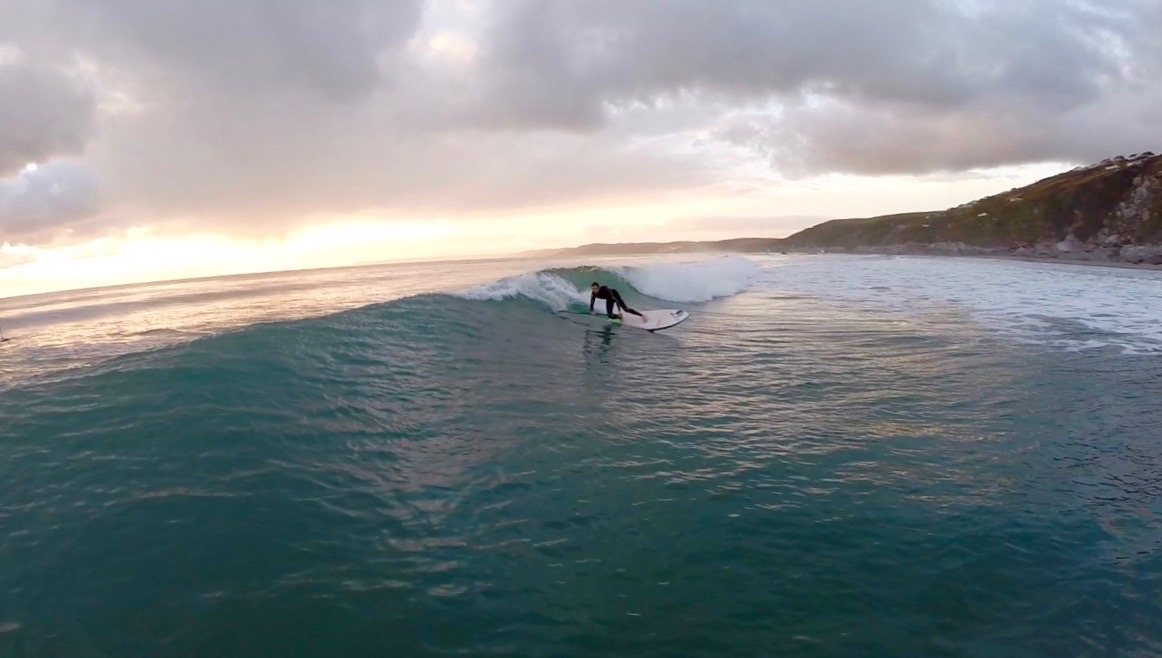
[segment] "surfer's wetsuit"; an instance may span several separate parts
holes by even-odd
[[[641,313],[628,307],[617,290],[601,285],[597,291],[591,294],[590,313],[594,310],[594,305],[597,299],[602,299],[606,300],[606,314],[610,317],[614,317],[615,305],[624,311],[630,313],[643,317]]]

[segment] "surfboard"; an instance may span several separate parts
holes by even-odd
[[[652,332],[670,328],[679,324],[689,318],[689,313],[682,310],[668,309],[650,310],[640,311],[644,317],[640,317],[629,313],[624,313],[621,319],[611,318],[610,322],[620,324],[627,327],[631,327]],[[605,316],[604,308],[598,309],[594,308],[594,314]]]

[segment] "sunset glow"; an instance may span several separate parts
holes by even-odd
[[[1116,2],[1104,10],[1077,3],[1037,3],[1036,13],[1001,4],[917,3],[908,9],[837,2],[831,12],[797,5],[724,3],[614,5],[595,3],[350,0],[321,16],[298,4],[278,11],[243,1],[226,11],[134,12],[114,4],[15,0],[0,6],[0,104],[15,109],[0,120],[0,297],[82,286],[400,260],[495,255],[589,243],[780,237],[827,219],[948,208],[1112,155],[1156,148],[1159,62],[1156,25],[1162,13],[1149,3]]]

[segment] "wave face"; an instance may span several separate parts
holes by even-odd
[[[769,655],[952,656],[1041,655],[1159,655],[1158,553],[1162,408],[1154,399],[1162,364],[1118,349],[1068,351],[995,332],[954,300],[982,282],[1019,281],[981,261],[971,271],[896,263],[877,276],[857,260],[826,272],[816,260],[727,258],[687,263],[478,263],[327,275],[338,309],[312,315],[325,301],[305,297],[281,319],[274,311],[314,289],[293,275],[240,302],[204,281],[188,315],[202,319],[200,338],[157,331],[158,299],[117,291],[123,306],[104,310],[91,295],[55,302],[53,313],[118,320],[125,335],[147,337],[85,365],[20,379],[0,395],[0,656],[435,656],[439,655],[668,656]],[[592,279],[617,287],[634,306],[687,308],[693,317],[673,330],[652,334],[561,311],[583,308]],[[53,335],[51,320],[30,309],[13,347]],[[178,318],[185,287],[164,290],[166,315]],[[262,310],[253,323],[232,312],[242,307]]]
[[[559,311],[590,304],[590,283],[597,282],[617,289],[631,305],[635,296],[655,301],[686,303],[706,302],[716,298],[732,296],[745,291],[762,270],[756,262],[739,256],[724,256],[713,260],[683,263],[662,263],[633,267],[602,268],[590,266],[566,269],[555,269],[511,277],[459,293],[460,297],[473,300],[494,301],[519,297],[537,301],[552,310]]]

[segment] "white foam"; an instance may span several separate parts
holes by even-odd
[[[571,304],[588,304],[589,298],[587,293],[583,293],[567,281],[556,275],[542,272],[525,274],[505,278],[495,282],[478,286],[455,295],[464,299],[480,301],[495,301],[517,297],[523,297],[541,302],[554,311],[564,310]]]
[[[642,266],[619,268],[615,271],[632,284],[636,290],[651,297],[676,302],[703,302],[716,298],[729,296],[745,291],[762,269],[757,263],[741,256],[729,255],[709,260],[685,263],[661,263]]]
[[[662,263],[614,268],[613,271],[630,283],[636,291],[653,298],[675,302],[701,302],[742,292],[762,270],[757,263],[739,256],[725,256],[710,260],[682,263]],[[580,290],[568,281],[553,273],[539,272],[509,277],[460,292],[455,295],[468,300],[491,301],[522,297],[537,301],[556,311],[564,310],[575,304],[588,305],[590,300],[589,289]]]
[[[858,305],[864,309],[888,311],[922,321],[952,310],[1002,335],[1044,344],[1049,343],[1075,351],[1113,346],[1132,353],[1162,353],[1162,273],[1153,271],[983,259],[820,255],[785,258],[767,268],[761,278],[763,287]]]

